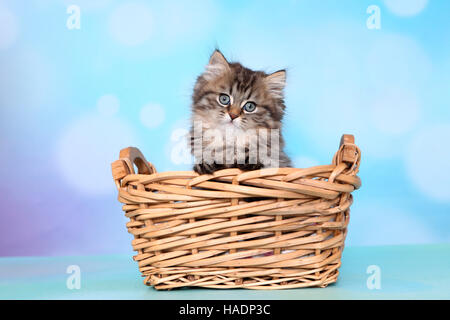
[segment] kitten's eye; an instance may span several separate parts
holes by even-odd
[[[226,94],[220,94],[219,97],[219,103],[225,106],[230,104],[230,97]]]
[[[247,102],[244,106],[243,108],[245,112],[246,112],[250,113],[255,111],[256,109],[256,104],[253,102]]]

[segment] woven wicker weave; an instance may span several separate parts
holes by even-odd
[[[357,175],[360,159],[360,151],[351,135],[343,135],[339,149],[333,159],[332,164],[302,169],[294,168],[264,169],[245,172],[238,169],[227,169],[216,172],[212,175],[199,175],[192,171],[157,173],[154,167],[146,161],[138,149],[131,147],[120,151],[120,159],[111,164],[113,175],[125,215],[131,220],[127,224],[128,231],[135,236],[132,245],[137,254],[133,259],[138,262],[140,272],[145,278],[144,283],[159,289],[169,289],[189,286],[214,288],[282,289],[317,286],[324,287],[337,280],[349,217],[349,208],[352,203],[351,192],[360,187],[361,183]],[[133,163],[140,173],[135,174]]]

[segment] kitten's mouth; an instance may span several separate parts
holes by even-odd
[[[228,121],[226,121],[225,125],[229,127],[237,127],[235,128],[239,127],[239,126],[236,121],[230,120]]]

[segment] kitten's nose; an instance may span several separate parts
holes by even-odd
[[[240,115],[230,112],[229,111],[229,115],[231,119],[232,120],[233,120],[239,116]]]

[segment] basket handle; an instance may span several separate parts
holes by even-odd
[[[339,149],[336,153],[333,158],[333,164],[337,165],[341,163],[345,163],[350,171],[358,171],[361,154],[360,149],[356,145],[354,136],[350,134],[343,134],[341,138],[340,143]]]
[[[139,149],[134,147],[129,147],[124,149],[123,148],[120,152],[119,157],[121,160],[128,160],[131,164],[135,164],[137,166],[139,175],[140,174],[150,174],[154,172],[155,170],[153,166],[148,162],[147,162],[145,158]],[[133,167],[130,168],[130,173],[135,173]]]
[[[111,165],[112,173],[114,179],[118,188],[120,185],[120,180],[129,174],[134,174],[135,172],[133,164],[138,168],[138,174],[151,174],[157,172],[151,163],[147,162],[145,158],[139,149],[134,147],[129,147],[121,150],[119,156],[119,160],[114,161]]]

